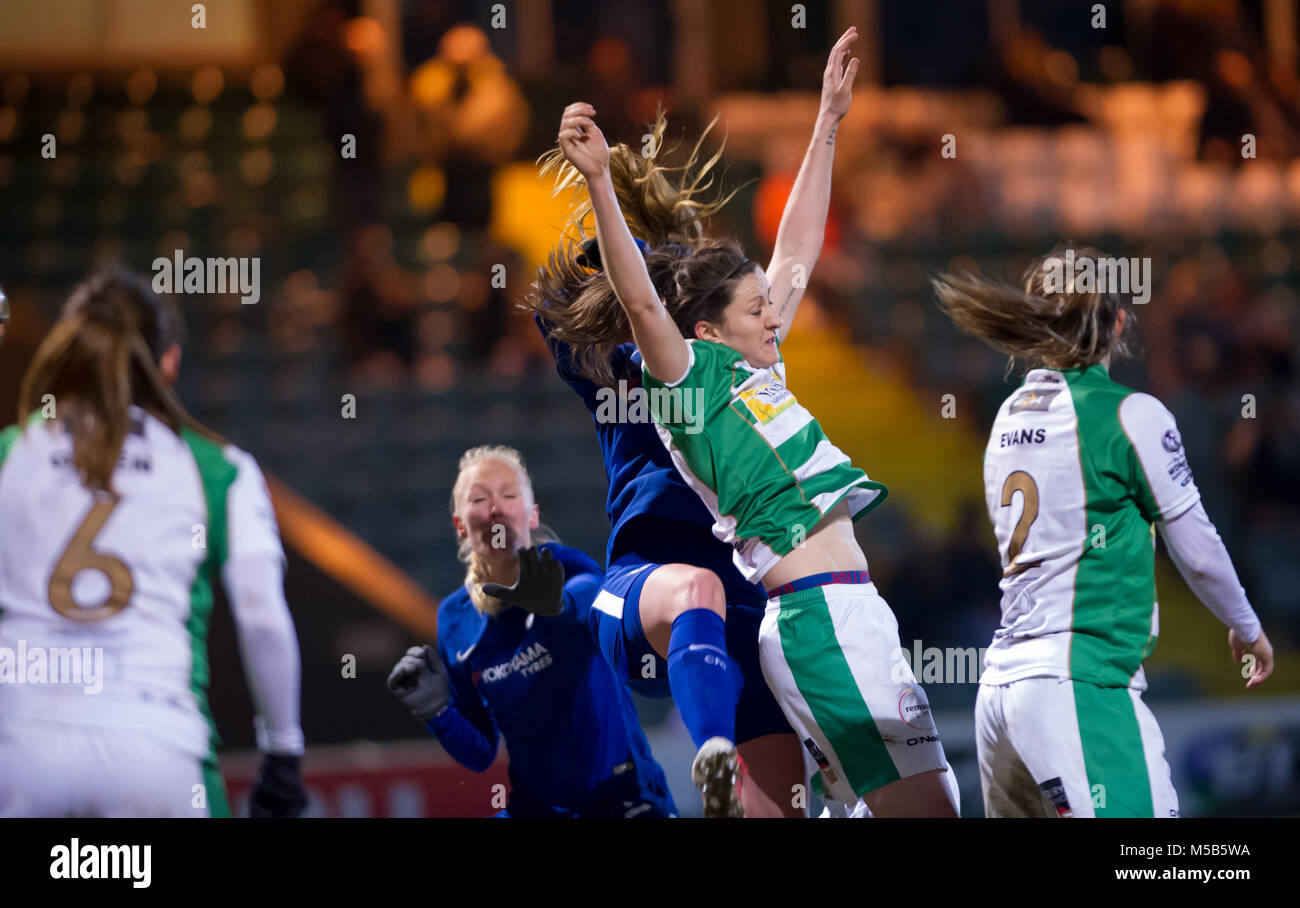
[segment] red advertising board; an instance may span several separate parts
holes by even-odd
[[[508,790],[507,763],[504,751],[487,771],[477,774],[457,764],[434,741],[377,744],[368,742],[312,749],[303,760],[303,778],[312,802],[306,815],[321,817],[487,817],[504,808]],[[234,814],[247,816],[247,798],[261,757],[256,752],[222,755],[221,768]]]

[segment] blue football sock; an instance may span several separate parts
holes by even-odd
[[[741,686],[740,671],[726,651],[725,622],[721,616],[707,608],[695,608],[681,613],[672,623],[667,664],[670,687],[678,710],[697,749],[709,738],[720,736],[735,742],[735,708]]]

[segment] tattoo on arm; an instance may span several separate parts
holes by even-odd
[[[836,133],[838,129],[838,121],[832,128],[825,143],[826,145],[830,146],[834,144]]]
[[[790,304],[791,300],[795,297],[797,288],[792,286],[789,291],[786,298],[780,307],[778,314],[784,319],[786,311]]]

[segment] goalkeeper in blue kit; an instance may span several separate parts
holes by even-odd
[[[421,718],[454,760],[479,773],[494,763],[499,738],[504,738],[509,752],[510,795],[502,817],[663,817],[677,814],[663,772],[652,756],[629,695],[602,658],[588,630],[588,613],[603,578],[599,567],[580,550],[544,541],[530,480],[517,452],[509,448],[484,446],[465,453],[453,495],[453,519],[468,568],[466,583],[440,603],[438,645],[411,648],[392,671],[388,687]],[[495,806],[485,790],[484,807]]]

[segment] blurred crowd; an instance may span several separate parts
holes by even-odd
[[[1027,20],[991,41],[993,65],[972,61],[973,73],[956,73],[963,87],[866,86],[842,132],[827,250],[811,296],[866,344],[891,349],[918,385],[974,392],[983,426],[1010,386],[1002,360],[952,336],[927,297],[924,276],[953,265],[981,267],[1015,280],[1027,259],[1062,238],[1091,239],[1113,254],[1152,256],[1157,287],[1139,316],[1142,356],[1116,373],[1166,399],[1180,420],[1205,499],[1265,616],[1300,623],[1300,596],[1286,553],[1300,535],[1300,384],[1296,379],[1300,212],[1300,98],[1294,72],[1271,57],[1255,21],[1235,3],[1158,3],[1127,41],[1068,51]],[[459,293],[424,286],[459,310],[453,319],[394,304],[375,275],[397,267],[385,249],[364,258],[340,285],[350,360],[363,370],[380,358],[403,362],[417,382],[449,383],[458,364],[480,363],[515,381],[547,365],[528,326],[510,314],[514,295],[484,286],[485,266],[506,262],[509,287],[528,281],[519,254],[493,239],[492,173],[505,162],[541,152],[561,104],[579,95],[595,103],[608,135],[634,142],[659,99],[672,104],[672,89],[637,72],[654,48],[627,30],[590,40],[580,73],[562,67],[544,84],[515,80],[477,27],[455,23],[442,32],[431,58],[413,65],[405,100],[422,128],[404,148],[416,173],[441,172],[442,198],[433,208],[438,237],[457,230],[465,249],[442,258],[435,283],[458,283]],[[715,100],[726,126],[729,181],[742,187],[724,227],[769,249],[816,109],[812,91],[767,94],[785,77],[814,75],[815,38],[785,56],[785,72],[768,69]],[[997,605],[989,596],[997,574],[979,501],[962,503],[949,538],[932,538],[904,518],[900,545],[887,547],[882,568],[902,614],[927,614],[965,640],[964,615],[983,627]],[[688,106],[675,112],[674,127],[690,138],[702,130],[703,111]],[[947,346],[958,352],[951,361],[929,353]]]
[[[80,74],[45,82],[8,72],[0,112],[0,197],[16,212],[2,263],[11,299],[51,313],[63,288],[93,262],[119,256],[144,263],[184,241],[206,241],[216,254],[266,254],[263,322],[248,317],[230,297],[196,315],[197,357],[227,357],[268,340],[270,356],[327,359],[359,386],[442,392],[479,383],[508,387],[534,381],[551,367],[533,326],[514,307],[557,222],[543,187],[521,192],[535,157],[550,146],[562,106],[579,97],[592,102],[609,137],[637,143],[661,101],[670,112],[670,134],[693,140],[716,109],[725,127],[728,188],[740,187],[721,226],[755,248],[769,248],[816,112],[816,85],[832,27],[791,31],[788,12],[770,5],[748,33],[767,49],[756,62],[718,30],[714,92],[702,100],[675,91],[673,5],[552,4],[551,59],[537,62],[516,29],[494,31],[471,2],[401,3],[401,41],[348,0],[323,0],[279,61],[230,81],[209,67],[178,82],[141,69],[122,84],[100,85],[92,106]],[[954,4],[949,28],[936,30],[922,5],[883,4],[876,84],[865,80],[840,134],[827,246],[810,290],[810,305],[838,321],[862,347],[895,363],[918,389],[959,389],[978,401],[977,434],[1010,386],[1003,361],[956,335],[934,306],[925,277],[948,267],[978,267],[1014,279],[1027,261],[1062,239],[1089,240],[1112,254],[1152,256],[1156,286],[1138,317],[1144,358],[1115,372],[1161,397],[1178,416],[1201,490],[1263,613],[1300,625],[1300,592],[1289,557],[1300,534],[1300,384],[1296,379],[1300,230],[1300,96],[1293,63],[1277,60],[1251,4],[1170,0],[1145,4],[1146,17],[1123,16],[1118,3],[1105,30],[1061,27],[1066,12],[1086,22],[1093,5],[1020,3],[1020,20],[998,28],[985,4]],[[898,613],[932,615],[964,639],[983,636],[996,609],[996,569],[981,503],[967,501],[945,539],[903,519],[880,562]],[[47,128],[70,138],[71,163],[25,173],[8,147]],[[69,187],[80,187],[89,229],[61,201]],[[235,138],[197,149],[223,117]],[[155,191],[158,207],[128,205],[126,192]],[[77,126],[82,107],[106,122],[102,131]]]

